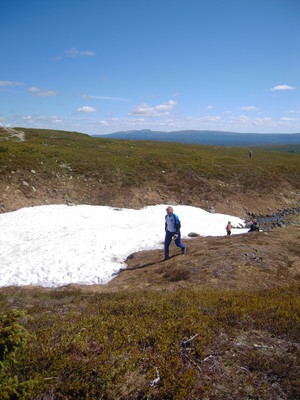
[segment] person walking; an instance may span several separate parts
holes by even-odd
[[[231,234],[231,221],[228,221],[228,223],[226,227],[227,236],[230,236]]]
[[[165,241],[164,246],[165,256],[164,260],[168,260],[169,258],[169,247],[171,243],[173,236],[175,240],[175,245],[181,249],[182,253],[182,254],[186,254],[186,248],[181,242],[181,235],[180,233],[181,223],[177,215],[173,213],[173,208],[169,205],[166,210],[167,213],[165,217]]]

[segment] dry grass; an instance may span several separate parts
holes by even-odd
[[[300,282],[300,252],[299,248],[300,230],[299,225],[294,225],[287,228],[274,230],[268,232],[250,233],[228,237],[202,237],[186,240],[187,254],[183,256],[178,248],[171,246],[170,259],[163,263],[163,250],[146,251],[134,254],[127,260],[128,268],[124,270],[114,279],[104,287],[100,286],[91,286],[89,290],[103,290],[108,291],[126,289],[161,289],[172,290],[176,288],[191,288],[200,287],[220,289],[256,290],[289,285]]]

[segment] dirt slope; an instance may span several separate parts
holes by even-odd
[[[163,261],[163,250],[143,251],[129,256],[127,260],[127,269],[123,270],[107,285],[86,287],[86,290],[109,291],[128,289],[134,290],[139,289],[172,290],[176,288],[199,287],[207,288],[224,289],[257,290],[300,283],[300,226],[295,225],[285,228],[277,229],[267,232],[249,233],[227,237],[199,237],[183,241],[187,247],[187,255],[182,255],[180,250],[172,243],[170,247],[170,257],[169,261]]]

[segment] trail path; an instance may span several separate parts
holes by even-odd
[[[1,129],[5,132],[3,133],[10,134],[12,136],[14,136],[18,138],[19,140],[24,141],[25,141],[25,133],[22,131],[18,131],[12,128],[3,128]],[[0,133],[1,135],[1,131]]]

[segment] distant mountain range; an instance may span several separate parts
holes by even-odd
[[[121,131],[105,135],[93,135],[94,137],[130,140],[146,140],[172,142],[179,142],[193,144],[200,144],[222,146],[248,146],[273,145],[281,145],[300,144],[300,133],[290,134],[264,134],[244,133],[240,133],[220,131],[204,131],[188,130],[168,132],[160,131],[154,131],[146,129],[142,130]]]

